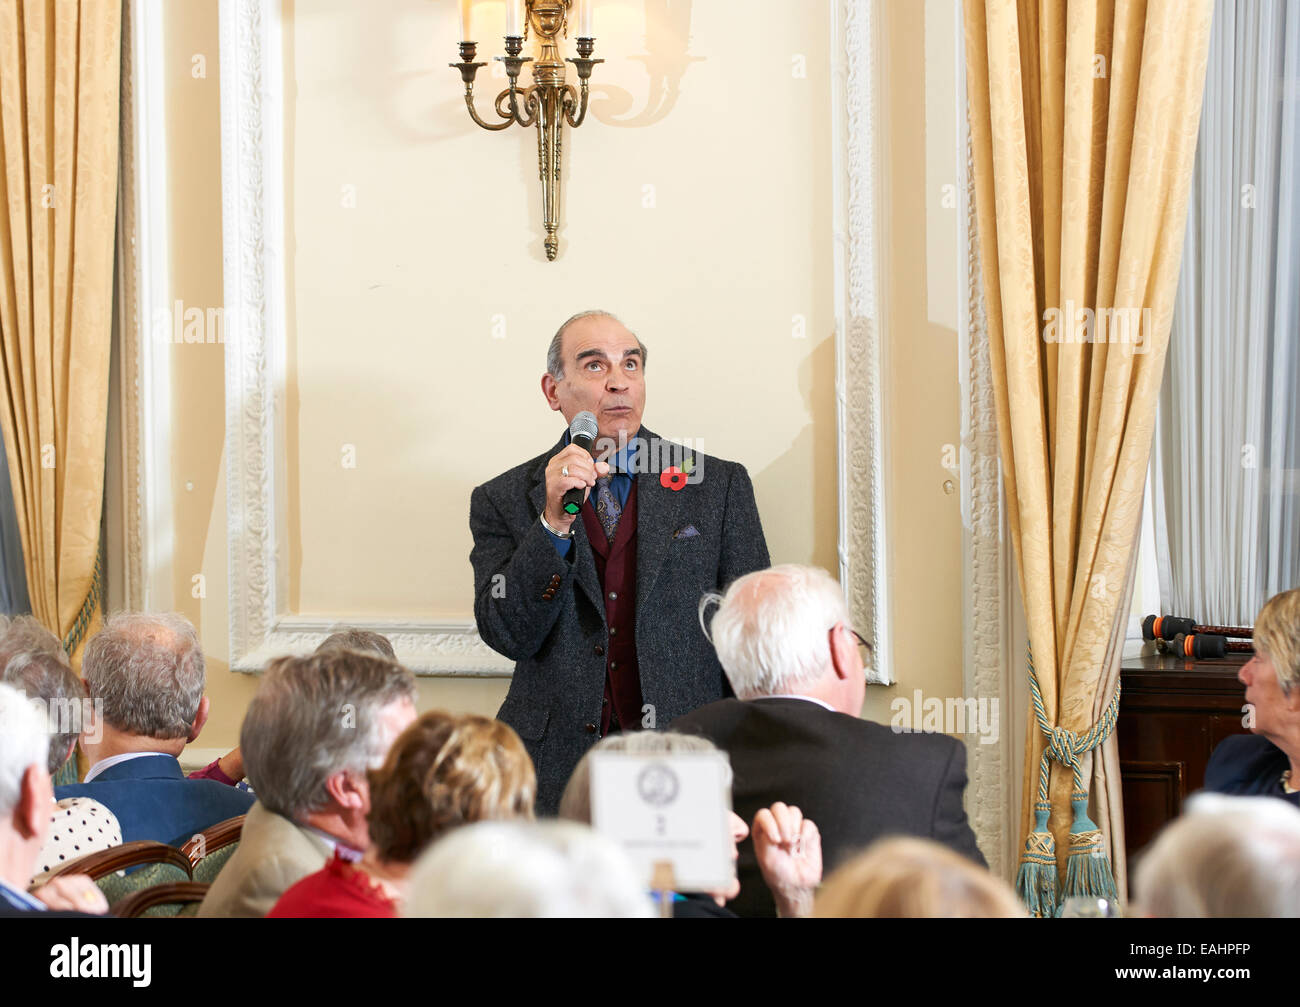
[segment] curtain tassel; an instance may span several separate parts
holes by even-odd
[[[1040,801],[1035,804],[1035,820],[1034,829],[1026,838],[1016,882],[1017,894],[1032,916],[1039,918],[1050,918],[1056,916],[1059,908],[1058,877],[1054,839],[1047,825],[1050,809],[1050,803]]]
[[[1104,837],[1098,827],[1087,814],[1088,793],[1077,791],[1070,795],[1074,817],[1071,827],[1069,853],[1067,860],[1062,907],[1065,899],[1075,896],[1106,899],[1113,904],[1118,903],[1118,895],[1109,858],[1106,852]]]

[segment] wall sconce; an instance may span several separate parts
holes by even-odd
[[[540,178],[542,183],[546,257],[551,262],[557,255],[563,122],[576,129],[584,122],[588,106],[589,80],[595,65],[605,60],[591,58],[596,43],[591,31],[593,0],[576,0],[579,9],[578,57],[561,60],[557,40],[562,31],[567,38],[570,11],[575,0],[506,0],[505,56],[494,57],[504,63],[510,85],[495,98],[494,108],[501,121],[487,123],[478,114],[474,106],[473,85],[478,68],[488,64],[475,61],[477,44],[470,40],[470,0],[461,0],[462,40],[459,44],[460,62],[448,64],[460,71],[465,87],[465,101],[471,118],[482,128],[497,131],[515,124],[537,127]],[[530,27],[542,44],[538,59],[519,56]],[[517,81],[525,63],[533,62],[533,85],[520,88]],[[565,61],[575,64],[581,91],[565,82]],[[520,3],[524,6],[523,31],[520,35]]]

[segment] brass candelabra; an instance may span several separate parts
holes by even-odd
[[[567,26],[572,0],[526,0],[523,36],[505,35],[505,56],[495,57],[504,64],[510,85],[495,98],[494,108],[500,121],[486,122],[475,109],[473,86],[478,69],[487,63],[475,61],[477,46],[472,40],[459,43],[460,62],[448,64],[460,71],[465,87],[465,104],[474,123],[487,130],[499,131],[514,124],[537,127],[540,180],[542,184],[545,249],[548,262],[557,258],[563,123],[575,129],[583,124],[588,109],[589,81],[595,65],[605,60],[591,58],[596,41],[591,37],[577,37],[577,58],[561,59],[557,38],[562,32],[567,38]],[[520,56],[530,27],[542,45],[537,59]],[[533,85],[520,88],[518,79],[526,63],[532,62]],[[574,63],[580,88],[566,82],[565,62]]]

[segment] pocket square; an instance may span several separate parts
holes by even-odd
[[[693,524],[682,527],[675,531],[672,537],[675,539],[687,539],[696,537],[700,534]]]

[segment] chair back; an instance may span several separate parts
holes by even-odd
[[[108,849],[95,852],[68,862],[51,871],[48,876],[50,880],[62,876],[84,874],[97,881],[124,869],[146,865],[170,865],[183,873],[188,881],[191,877],[191,862],[180,850],[166,844],[150,840],[135,840]]]
[[[180,850],[189,858],[192,867],[201,861],[216,852],[237,843],[241,837],[245,816],[241,815],[220,822],[197,834],[180,846]]]
[[[207,893],[209,884],[188,881],[160,884],[128,894],[111,905],[110,911],[112,915],[121,918],[189,916],[193,914],[184,910],[190,907],[197,907]]]
[[[225,846],[217,851],[197,861],[193,867],[193,877],[196,882],[212,883],[225,865],[239,847],[239,842]]]
[[[151,840],[137,840],[78,858],[62,865],[50,873],[50,879],[66,875],[85,874],[95,881],[111,906],[128,896],[154,886],[193,881],[193,871],[189,858],[176,848]],[[138,868],[125,874],[118,873],[128,868]]]

